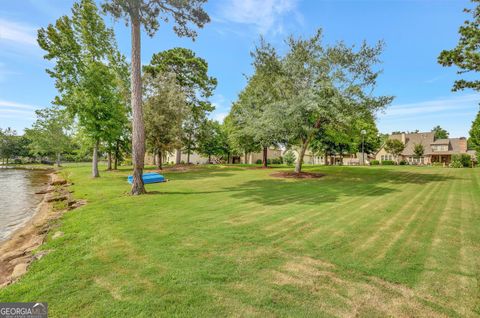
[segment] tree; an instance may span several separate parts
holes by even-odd
[[[225,153],[225,148],[222,147],[225,139],[222,133],[221,125],[217,121],[211,120],[205,120],[201,126],[198,142],[198,152],[208,157],[208,162],[212,164],[212,156],[220,156]]]
[[[434,127],[431,131],[434,132],[434,138],[437,139],[448,139],[449,135],[448,131],[444,129],[438,125]]]
[[[469,132],[470,137],[468,141],[469,145],[472,149],[476,151],[478,159],[479,157],[480,159],[480,112],[479,112],[476,117],[472,124],[471,128]]]
[[[371,48],[364,42],[357,51],[354,47],[348,47],[341,42],[331,46],[322,45],[320,29],[316,34],[310,39],[297,39],[290,37],[287,42],[289,47],[288,53],[282,59],[280,76],[273,84],[281,90],[281,97],[279,101],[270,103],[264,115],[274,123],[280,123],[285,131],[288,144],[299,147],[299,154],[295,168],[295,173],[300,173],[305,153],[313,139],[322,131],[322,127],[333,127],[345,131],[357,120],[370,116],[390,103],[393,98],[388,96],[373,96],[372,92],[376,86],[378,76],[381,72],[375,69],[384,45],[380,42]]]
[[[162,160],[165,153],[173,151],[178,146],[180,142],[182,123],[188,111],[185,98],[182,89],[177,83],[175,78],[175,74],[169,73],[154,77],[147,74],[144,81],[145,93],[144,113],[147,143],[156,157],[156,162],[158,169],[162,169]]]
[[[466,20],[463,25],[459,27],[459,31],[460,38],[456,47],[450,50],[443,50],[438,57],[438,61],[442,66],[450,67],[454,65],[459,68],[457,74],[463,74],[471,72],[478,72],[480,69],[480,53],[478,50],[480,43],[480,5],[477,4],[473,9],[464,9],[464,12],[472,14],[472,20]],[[480,80],[471,80],[461,79],[454,82],[453,91],[462,90],[466,88],[470,88],[476,90],[480,90]],[[480,2],[477,0],[472,0],[472,2],[476,3]]]
[[[217,80],[208,75],[208,64],[204,59],[197,57],[193,51],[185,48],[174,48],[153,55],[150,64],[144,67],[144,72],[155,77],[167,73],[174,73],[178,84],[182,89],[190,110],[183,124],[183,134],[182,139],[183,145],[187,152],[187,163],[190,163],[190,156],[194,149],[198,135],[201,123],[205,121],[207,113],[213,111],[215,107],[207,100],[212,94],[217,84]],[[181,149],[177,149],[179,154]]]
[[[60,167],[61,163],[61,155],[71,149],[72,143],[69,131],[70,121],[64,111],[56,107],[35,110],[37,119],[30,129],[25,129],[25,135],[30,140],[29,149],[30,147],[30,152],[36,155],[49,154],[53,154],[55,157],[57,166]]]
[[[173,29],[176,34],[180,36],[186,36],[194,39],[197,33],[189,27],[188,23],[191,22],[200,28],[210,21],[208,14],[203,10],[202,5],[207,0],[186,0],[182,1],[172,0],[110,0],[102,5],[104,11],[109,12],[117,19],[124,18],[126,22],[131,24],[132,45],[131,54],[132,65],[131,72],[132,129],[132,153],[134,170],[131,194],[136,195],[146,193],[142,178],[144,165],[145,145],[145,134],[143,117],[142,100],[140,34],[140,28],[142,24],[149,36],[153,36],[159,27],[158,18],[167,23],[170,15],[176,23]]]
[[[98,177],[98,154],[100,143],[118,134],[124,121],[122,117],[127,115],[122,99],[122,88],[118,84],[118,77],[115,73],[118,69],[117,62],[122,59],[116,47],[112,30],[106,27],[93,0],[82,0],[72,6],[72,17],[64,16],[58,19],[54,25],[50,24],[47,28],[41,28],[38,32],[38,42],[41,48],[47,52],[44,57],[49,60],[55,60],[54,68],[47,69],[47,73],[55,80],[55,85],[60,94],[55,97],[54,104],[64,107],[69,114],[77,119],[79,128],[83,130],[85,135],[92,139],[93,148],[92,171],[93,177]]]
[[[385,150],[389,153],[393,155],[397,160],[398,162],[398,156],[402,153],[405,148],[405,146],[400,140],[396,139],[388,139],[386,143],[385,144]]]
[[[283,141],[282,127],[269,116],[265,116],[265,113],[270,104],[281,99],[282,93],[280,82],[281,68],[280,60],[275,49],[261,38],[260,46],[259,44],[251,54],[253,59],[254,73],[248,80],[247,86],[239,95],[238,101],[234,104],[230,113],[236,130],[236,145],[251,143],[250,146],[245,148],[245,152],[259,148],[263,150],[262,163],[265,169],[267,166],[267,161],[268,147],[277,145]]]
[[[9,164],[9,159],[13,157],[19,153],[19,137],[17,134],[16,130],[9,127],[4,130],[0,129],[0,154],[4,163]]]
[[[423,145],[421,144],[414,144],[414,150],[413,148],[414,154],[416,159],[418,159],[424,156],[425,149]]]

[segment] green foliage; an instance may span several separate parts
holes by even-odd
[[[45,58],[54,61],[54,68],[47,69],[47,73],[55,80],[55,85],[59,93],[54,100],[54,104],[65,108],[71,117],[75,119],[84,137],[94,141],[90,144],[98,148],[100,141],[111,143],[120,138],[125,129],[129,102],[126,97],[128,91],[127,66],[125,59],[118,51],[116,45],[112,29],[107,28],[93,0],[82,0],[72,6],[72,17],[64,16],[58,19],[54,25],[50,24],[47,28],[41,28],[38,32],[38,42],[41,48],[46,51]],[[94,159],[93,166],[95,171],[97,165]],[[95,177],[99,174],[94,172]]]
[[[22,136],[18,136],[16,131],[9,127],[2,130],[0,127],[0,158],[8,163],[10,159],[20,156],[28,156],[28,139]]]
[[[475,3],[475,7],[471,9],[465,9],[464,11],[471,14],[473,19],[464,21],[464,24],[459,29],[460,38],[456,47],[450,50],[445,50],[441,52],[438,58],[439,63],[444,66],[450,67],[454,65],[459,68],[458,74],[462,74],[470,72],[477,72],[480,68],[480,53],[478,49],[480,42],[480,5],[478,4],[478,0],[474,0],[471,2]],[[462,90],[466,88],[470,88],[479,91],[480,89],[480,80],[473,80],[461,79],[454,82],[453,91]]]
[[[456,166],[465,167],[471,167],[471,164],[472,160],[470,155],[468,154],[455,154],[453,155],[452,156],[452,161],[450,166],[452,166],[452,164],[455,168],[459,168]]]
[[[221,126],[217,121],[211,120],[206,120],[202,125],[200,131],[198,142],[198,146],[197,150],[199,153],[209,157],[209,161],[213,155],[219,157],[229,153],[227,138]]]
[[[181,140],[184,148],[190,153],[195,150],[200,131],[200,127],[205,120],[208,113],[214,110],[214,106],[209,102],[208,98],[212,95],[217,83],[215,78],[208,75],[208,64],[204,59],[197,57],[192,50],[184,48],[174,48],[153,55],[150,64],[144,67],[144,72],[154,78],[160,76],[165,76],[165,74],[174,74],[178,86],[182,89],[185,101],[189,108],[182,121],[182,127]]]
[[[420,158],[424,156],[425,149],[423,145],[421,144],[414,144],[414,148],[413,150],[415,158],[419,159]]]
[[[257,159],[255,163],[258,164],[262,164],[262,159]]]
[[[404,160],[400,160],[402,161],[399,161],[399,165],[408,165],[408,162]]]
[[[320,29],[314,36],[308,39],[290,37],[287,41],[288,51],[286,55],[279,59],[280,70],[277,75],[269,78],[270,83],[281,93],[278,101],[271,97],[263,116],[264,125],[275,123],[280,126],[280,134],[290,145],[294,145],[304,150],[308,149],[313,139],[324,137],[323,132],[330,130],[337,130],[336,137],[342,137],[334,144],[343,146],[337,148],[339,152],[351,152],[359,147],[362,138],[360,131],[366,128],[372,134],[377,134],[373,118],[374,112],[383,108],[392,101],[392,97],[386,96],[375,97],[372,93],[377,83],[377,78],[380,72],[376,66],[379,62],[379,57],[383,49],[383,42],[371,47],[364,43],[358,48],[346,46],[343,42],[330,46],[323,44]],[[299,158],[296,171],[300,172],[303,158]],[[377,142],[370,135],[367,141],[372,141],[372,149]]]
[[[283,157],[283,161],[284,161],[286,165],[290,166],[294,164],[296,159],[296,157],[294,153],[290,150],[286,152]]]
[[[449,135],[448,131],[447,131],[438,125],[432,129],[432,132],[434,132],[434,135],[435,139],[446,139],[450,136]]]
[[[145,91],[144,108],[143,106],[144,113],[147,143],[154,154],[160,153],[170,152],[179,147],[181,142],[182,123],[189,111],[186,102],[185,96],[180,85],[176,81],[175,74],[169,73],[162,73],[154,77],[148,74],[146,75],[144,81]]]
[[[283,162],[283,158],[281,157],[277,158],[273,158],[271,161],[272,164],[282,164]]]
[[[380,165],[380,161],[378,160],[371,160],[370,163],[370,165]]]
[[[174,0],[132,0],[128,1],[120,0],[106,0],[102,5],[103,10],[112,14],[115,19],[124,19],[128,22],[134,20],[138,21],[145,29],[149,36],[153,36],[160,26],[159,19],[165,22],[171,20],[175,23],[173,27],[174,32],[179,36],[185,36],[195,38],[197,34],[194,30],[190,28],[190,22],[201,28],[211,20],[202,7],[206,0],[186,0],[182,1]]]
[[[459,161],[454,160],[454,161],[451,162],[449,166],[451,168],[462,168],[464,167],[462,163]]]
[[[64,153],[72,150],[73,146],[71,135],[71,122],[64,112],[56,106],[35,111],[37,119],[30,129],[25,129],[25,135],[30,141],[29,147],[30,151],[33,155],[54,155],[58,166],[60,163],[60,156]]]
[[[402,153],[405,148],[405,146],[400,140],[394,139],[388,139],[385,144],[385,150],[389,153],[397,157]]]
[[[468,140],[469,148],[475,150],[480,156],[480,112],[479,110],[475,119],[472,123],[471,128],[469,132],[470,137]]]
[[[384,165],[395,165],[396,163],[395,161],[391,160],[385,160],[381,161],[381,164]]]

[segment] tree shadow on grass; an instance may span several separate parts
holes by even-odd
[[[383,175],[368,174],[362,173],[354,174],[349,171],[337,173],[329,178],[328,172],[326,178],[316,179],[308,179],[290,180],[273,178],[258,180],[247,181],[238,186],[225,189],[232,193],[230,197],[250,202],[259,203],[267,206],[276,205],[282,205],[296,203],[307,205],[316,205],[336,201],[341,197],[377,197],[400,191],[397,187],[403,184],[424,185],[434,182],[442,182],[456,178],[437,174],[416,174],[400,171],[389,171]]]

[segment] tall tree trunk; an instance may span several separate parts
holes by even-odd
[[[208,163],[211,164],[211,156],[209,153],[208,158]]]
[[[109,150],[107,155],[108,157],[107,170],[110,170],[108,171],[112,170],[112,155],[111,150]]]
[[[92,169],[92,177],[94,177],[95,178],[100,177],[98,167],[98,154],[99,142],[98,139],[95,143],[93,150]]]
[[[62,154],[58,153],[56,155],[56,163],[57,167],[60,167],[61,165],[61,155]]]
[[[295,173],[300,173],[302,168],[303,160],[306,150],[308,146],[309,141],[308,139],[303,141],[297,161],[295,167]]]
[[[156,165],[157,169],[161,170],[163,169],[162,164],[162,154],[161,150],[158,150],[156,156],[155,155],[156,159]]]
[[[131,84],[132,122],[132,143],[133,179],[131,193],[133,195],[140,195],[146,193],[142,177],[143,176],[145,149],[145,136],[142,103],[141,65],[140,22],[138,15],[139,13],[137,12],[132,15],[131,24],[131,35],[132,39],[131,56],[132,69]]]
[[[181,163],[181,149],[177,149],[176,156],[176,163],[177,165]]]
[[[190,164],[190,154],[191,152],[190,147],[187,151],[187,162],[185,163]]]
[[[248,157],[247,159],[248,155],[248,153],[249,152],[245,151],[245,155],[244,164],[248,164]]]
[[[263,147],[263,153],[262,164],[263,168],[267,168],[268,153],[268,149],[267,147]]]
[[[119,148],[119,142],[117,139],[116,144],[115,152],[114,165],[114,170],[117,170],[118,164]]]

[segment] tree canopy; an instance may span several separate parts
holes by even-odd
[[[434,132],[434,135],[435,139],[447,139],[449,136],[449,132],[438,125],[432,128],[432,132]]]

